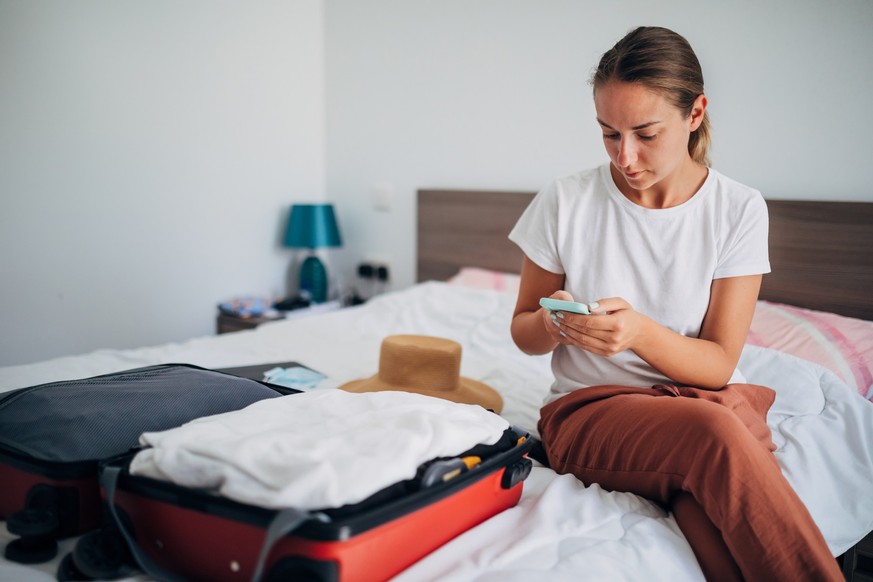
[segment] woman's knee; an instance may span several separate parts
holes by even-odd
[[[748,458],[748,450],[762,451],[759,440],[740,419],[728,408],[709,402],[698,401],[694,406],[688,406],[682,422],[685,424],[686,437],[692,440],[698,456],[716,461],[740,455]]]
[[[705,401],[698,400],[689,402],[686,408],[684,420],[689,427],[705,435],[709,435],[719,440],[730,438],[735,434],[748,432],[740,419],[729,409],[721,405]]]

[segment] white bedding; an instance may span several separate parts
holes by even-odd
[[[463,345],[462,374],[497,388],[505,400],[504,416],[512,423],[534,430],[540,402],[548,390],[551,374],[547,357],[528,357],[517,350],[509,336],[509,322],[515,298],[513,294],[430,282],[373,299],[365,305],[319,315],[265,324],[254,330],[135,350],[106,350],[34,364],[0,369],[0,391],[56,380],[83,377],[162,362],[187,362],[210,368],[296,360],[329,376],[319,389],[329,389],[346,382],[372,375],[377,369],[381,338],[396,333],[428,334],[456,340]],[[447,544],[398,576],[398,580],[474,580],[561,580],[703,580],[702,574],[674,519],[652,503],[631,494],[605,491],[596,486],[584,487],[572,476],[559,476],[549,469],[536,466],[526,482],[520,505],[498,515]],[[746,346],[739,366],[750,382],[774,387],[778,396],[768,419],[777,447],[776,456],[788,478],[819,525],[834,555],[839,555],[873,529],[873,406],[830,372],[815,364],[765,348]],[[40,572],[55,572],[57,560],[28,570],[0,561],[0,579],[21,579],[24,572],[38,580]],[[11,537],[0,529],[0,544]]]

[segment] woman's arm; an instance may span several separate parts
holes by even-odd
[[[553,296],[557,298],[572,300],[570,294],[563,290],[566,275],[553,273],[541,268],[525,256],[523,260],[519,293],[511,325],[511,333],[513,340],[519,348],[527,354],[536,355],[550,352],[557,346],[561,337],[559,328],[550,322],[548,311],[539,306],[539,298]]]
[[[566,337],[564,342],[607,357],[629,349],[670,379],[678,383],[704,388],[718,389],[727,383],[738,361],[749,330],[762,279],[761,275],[717,279],[712,282],[710,303],[698,338],[683,336],[661,325],[635,310],[622,298],[600,299],[597,312],[606,314],[587,316],[566,314],[559,320]]]

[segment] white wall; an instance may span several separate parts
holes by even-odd
[[[469,0],[205,0],[120,2],[116,0],[0,0],[0,366],[108,347],[136,347],[213,333],[215,303],[237,294],[282,292],[291,254],[277,243],[285,212],[293,201],[335,200],[346,247],[330,257],[348,273],[362,255],[391,261],[394,288],[414,282],[415,190],[424,186],[537,190],[553,178],[605,161],[586,79],[601,54],[634,25],[669,25],[689,38],[703,63],[715,131],[714,166],[774,198],[872,200],[869,139],[873,128],[868,102],[873,90],[873,4],[868,0],[740,0],[728,3],[691,1]],[[394,187],[391,211],[374,210],[371,192],[378,183]]]
[[[291,202],[324,199],[323,1],[319,0],[183,0],[115,1],[0,0],[0,307],[0,366],[108,347],[135,347],[213,333],[216,303],[237,294],[283,292],[291,253],[278,245],[284,216]]]
[[[450,187],[537,190],[553,178],[606,161],[586,79],[602,54],[632,27],[643,24],[667,26],[683,34],[693,45],[703,66],[714,129],[714,166],[728,175],[755,187],[771,198],[873,200],[870,138],[873,134],[870,100],[873,90],[873,3],[868,0],[789,0],[710,2],[695,0],[597,2],[574,0],[442,0],[438,2],[330,0],[326,3],[327,191],[355,221],[346,227],[361,253],[392,260],[395,288],[414,282],[415,229],[415,190],[422,187]],[[372,187],[381,183],[393,185],[396,194],[389,213],[372,208]]]

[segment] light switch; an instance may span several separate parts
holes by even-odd
[[[390,211],[393,202],[394,192],[394,185],[382,183],[384,184],[376,184],[373,188],[373,209],[379,211]]]

